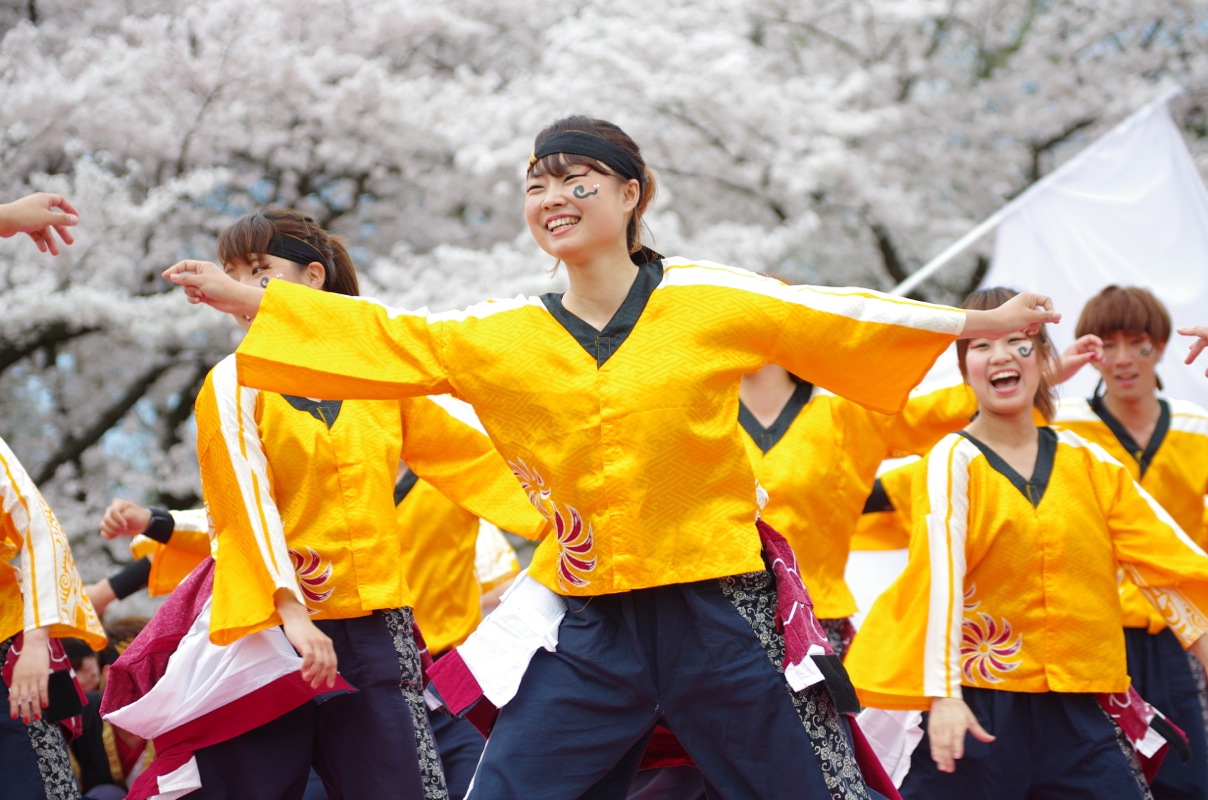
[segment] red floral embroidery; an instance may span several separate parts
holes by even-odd
[[[581,573],[590,573],[597,567],[597,558],[591,555],[593,548],[593,532],[590,524],[585,525],[581,515],[576,508],[558,504],[552,500],[552,490],[545,483],[541,475],[522,460],[508,464],[528,495],[530,501],[543,516],[554,523],[556,536],[560,550],[558,566],[558,582],[563,589],[587,587],[591,582]]]
[[[306,547],[306,556],[290,548],[289,554],[303,594],[310,601],[321,603],[330,597],[334,590],[330,588],[324,591],[320,591],[321,587],[328,582],[332,574],[332,568],[330,564],[325,564],[318,553],[314,549]]]
[[[962,670],[965,678],[972,682],[999,683],[1003,681],[1002,674],[1013,671],[1020,666],[1023,634],[1015,635],[1009,622],[1005,620],[997,621],[990,615],[984,612],[971,613],[981,604],[973,599],[977,587],[972,584],[964,597],[965,616],[962,622],[962,635],[960,653]]]

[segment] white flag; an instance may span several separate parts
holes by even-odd
[[[1001,285],[1049,294],[1064,318],[1060,324],[1049,328],[1059,352],[1072,341],[1077,318],[1085,302],[1107,284],[1147,287],[1170,309],[1175,328],[1208,323],[1208,194],[1163,98],[1138,112],[1023,196],[1007,211],[997,230],[993,263],[982,285]],[[1173,333],[1158,371],[1168,396],[1208,406],[1208,364],[1183,365],[1190,339]],[[1098,376],[1089,366],[1059,390],[1063,396],[1090,396]]]

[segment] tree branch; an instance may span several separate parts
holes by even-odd
[[[1064,143],[1077,133],[1094,124],[1098,121],[1098,117],[1085,117],[1069,124],[1060,132],[1044,140],[1031,142],[1029,146],[1030,154],[1030,171],[1029,175],[1031,184],[1038,181],[1043,175],[1040,163],[1040,158],[1058,145]]]
[[[35,484],[40,485],[50,480],[60,466],[80,458],[87,449],[92,446],[126,414],[146,393],[173,362],[169,360],[153,364],[140,375],[115,402],[97,416],[93,425],[77,436],[72,434],[65,436],[58,449],[38,471],[33,478]]]
[[[99,331],[99,327],[93,326],[74,328],[65,320],[59,320],[34,333],[33,338],[23,343],[0,342],[0,374],[16,363],[42,348],[51,346]]]
[[[867,220],[871,232],[875,240],[882,259],[883,266],[896,285],[906,279],[908,275],[899,255],[895,244],[888,229],[882,223],[871,220]]]

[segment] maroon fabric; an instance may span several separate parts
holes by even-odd
[[[163,675],[170,658],[204,607],[212,592],[214,559],[209,556],[172,592],[147,624],[110,668],[103,695],[100,710],[102,717],[134,702],[148,692]]]
[[[456,648],[428,665],[427,674],[431,688],[451,713],[472,723],[484,736],[488,737],[499,711],[484,695],[480,685]]]
[[[1173,730],[1186,742],[1187,738],[1183,731],[1162,715],[1141,697],[1133,686],[1127,692],[1117,693],[1102,693],[1095,696],[1098,702],[1122,730],[1134,745],[1145,737],[1151,721],[1155,715],[1162,716]],[[1169,749],[1169,744],[1164,744],[1153,756],[1147,757],[1138,752],[1143,772],[1147,781],[1152,783]]]
[[[644,753],[639,768],[643,770],[679,766],[695,766],[695,762],[686,752],[675,735],[667,728],[661,725],[656,725],[650,740]]]
[[[833,655],[834,651],[824,631],[814,613],[812,600],[800,576],[796,556],[785,538],[761,519],[756,524],[766,557],[775,578],[777,595],[776,629],[784,635],[785,649],[784,666],[799,664],[808,657],[809,649],[815,645],[821,648],[826,655]]]

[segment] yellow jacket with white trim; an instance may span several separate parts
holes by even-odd
[[[85,594],[65,533],[31,478],[4,441],[0,438],[0,494],[2,501],[0,554],[0,642],[22,631],[48,627],[52,638],[75,637],[83,639],[95,650],[103,649],[108,640],[92,605]],[[10,563],[19,557],[19,568]]]
[[[1130,574],[1187,647],[1208,630],[1208,557],[1180,530],[1172,518],[1105,451],[1067,431],[1040,429],[1041,445],[1035,474],[1025,481],[992,452],[958,433],[944,437],[916,471],[912,489],[913,529],[907,568],[873,605],[844,663],[865,705],[882,709],[927,709],[933,697],[960,697],[962,685],[1021,692],[1120,692],[1129,688],[1116,575],[1119,566]]]
[[[352,618],[413,603],[405,575],[410,544],[397,525],[393,495],[394,480],[400,460],[471,512],[534,538],[546,527],[487,438],[468,418],[469,408],[450,399],[328,402],[249,389],[236,384],[234,357],[228,357],[210,372],[197,399],[198,448],[204,499],[212,520],[216,542],[211,640],[220,645],[280,623],[272,596],[279,589],[288,590],[319,619]]]
[[[472,403],[493,441],[556,532],[538,546],[529,573],[552,590],[573,595],[591,595],[707,579],[764,569],[755,528],[755,478],[736,422],[740,376],[773,361],[803,378],[878,411],[894,412],[964,325],[964,312],[861,290],[791,286],[741,270],[705,262],[669,259],[642,266],[628,296],[609,325],[599,332],[566,312],[556,295],[483,303],[463,311],[432,315],[388,308],[371,300],[322,294],[282,282],[270,283],[252,328],[237,351],[240,382],[274,391],[315,393],[329,397],[391,398],[446,392]]]

